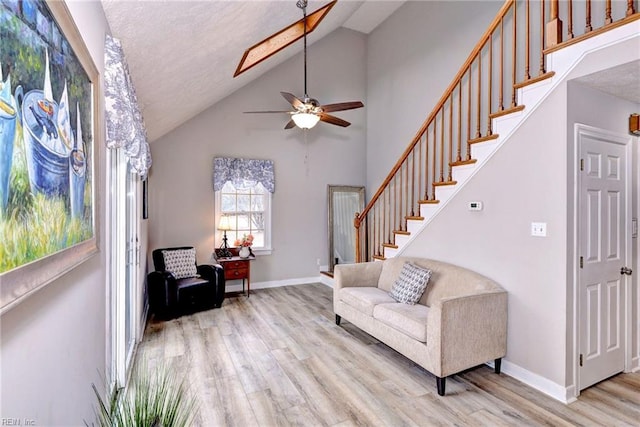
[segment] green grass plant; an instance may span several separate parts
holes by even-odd
[[[176,372],[167,367],[163,367],[151,370],[145,365],[137,365],[133,372],[129,387],[125,389],[116,389],[108,397],[108,401],[103,400],[95,385],[92,387],[98,400],[97,425],[103,427],[183,427],[190,426],[196,409],[196,401],[190,393],[186,385],[185,379],[179,379]]]

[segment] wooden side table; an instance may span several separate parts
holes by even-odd
[[[245,278],[247,285],[247,298],[250,294],[250,261],[255,259],[255,255],[248,258],[242,258],[237,255],[237,249],[231,247],[230,249],[234,256],[230,258],[218,258],[218,262],[223,266],[224,272],[225,280],[242,280],[243,286],[242,292],[244,295],[245,289]]]

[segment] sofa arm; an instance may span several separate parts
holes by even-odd
[[[177,282],[173,274],[167,271],[155,271],[148,274],[147,279],[148,294],[150,309],[160,317],[166,317],[170,316],[177,303]]]
[[[377,287],[378,282],[382,269],[383,262],[364,262],[366,263],[346,264],[339,264],[335,266],[334,273],[334,291],[346,287]]]
[[[507,292],[503,290],[497,290],[462,296],[446,298],[438,301],[431,306],[428,316],[427,343],[436,376],[444,377],[495,359],[504,357],[506,353],[507,329]]]
[[[213,295],[214,307],[221,307],[222,304],[225,298],[225,281],[224,270],[222,266],[218,264],[212,265],[202,264],[197,266],[198,275],[199,274],[211,283],[211,292]]]
[[[199,264],[201,265],[197,265],[197,273],[203,278],[213,282],[217,280],[217,275],[216,271],[218,267],[213,265],[205,264]]]

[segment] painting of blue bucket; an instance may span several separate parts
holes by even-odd
[[[94,202],[94,168],[93,161],[96,97],[97,70],[63,2],[48,2],[40,0],[0,0],[0,282],[0,310],[22,295],[50,280],[85,259],[97,250],[95,233]]]
[[[11,169],[17,117],[18,109],[15,98],[11,93],[11,83],[9,75],[5,81],[2,81],[1,64],[0,66],[0,211],[4,211],[7,205],[8,197],[9,174]]]

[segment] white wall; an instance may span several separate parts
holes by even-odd
[[[367,154],[366,161],[368,198],[373,195],[434,107],[502,5],[500,1],[412,1],[406,3],[370,34],[367,43]]]
[[[283,130],[289,118],[286,114],[243,114],[243,111],[268,110],[287,110],[291,107],[278,92],[285,91],[303,97],[303,68],[302,55],[297,55],[151,144],[153,159],[150,180],[149,248],[183,245],[195,245],[200,263],[209,261],[212,249],[221,245],[221,236],[214,223],[214,199],[212,187],[212,166],[214,157],[221,156],[269,159],[275,162],[275,191],[272,202],[272,254],[258,257],[252,264],[252,282],[262,282],[318,276],[317,258],[325,266],[328,259],[327,226],[327,184],[365,185],[365,114],[368,104],[365,99],[365,36],[355,31],[340,29],[310,46],[308,53],[308,93],[323,103],[363,100],[366,108],[334,113],[353,124],[346,128],[321,123],[306,133],[299,129]]]
[[[34,294],[0,317],[0,392],[0,418],[12,418],[31,419],[38,425],[82,425],[84,420],[93,421],[94,396],[91,384],[101,385],[106,366],[106,335],[105,244],[105,217],[103,211],[106,202],[105,171],[105,148],[101,145],[95,147],[96,207],[97,223],[100,227],[99,253],[78,267]],[[102,75],[104,35],[109,31],[101,5],[97,2],[69,2],[68,6],[98,70]],[[99,105],[99,116],[104,118],[103,105]]]

